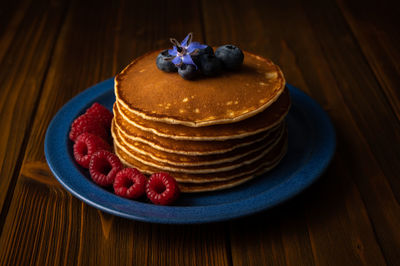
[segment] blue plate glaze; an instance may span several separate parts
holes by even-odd
[[[72,143],[68,137],[70,126],[74,119],[85,111],[93,102],[99,102],[111,110],[115,99],[113,91],[113,79],[108,79],[84,91],[69,101],[54,117],[48,128],[45,139],[45,155],[50,169],[61,184],[72,194],[86,203],[103,211],[119,216],[131,219],[149,222],[172,224],[183,224],[213,222],[226,220],[251,214],[268,209],[293,197],[312,184],[325,170],[333,156],[336,142],[334,129],[328,116],[318,104],[307,95],[291,85],[287,85],[290,91],[292,100],[292,106],[287,118],[289,137],[288,153],[280,164],[270,172],[235,188],[214,192],[181,195],[175,206],[159,206],[147,203],[125,199],[117,196],[92,182],[88,172],[75,163],[72,153]]]

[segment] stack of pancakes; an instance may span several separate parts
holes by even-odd
[[[114,114],[112,129],[115,152],[125,165],[136,168],[145,173],[167,172],[178,181],[181,191],[186,192],[195,192],[216,190],[235,186],[271,169],[278,164],[285,154],[287,147],[287,134],[284,119],[290,107],[290,100],[283,75],[279,68],[269,60],[246,52],[244,62],[240,72],[225,72],[218,76],[209,78],[200,78],[190,81],[185,80],[175,73],[166,73],[157,69],[155,60],[160,50],[145,55],[135,60],[116,76],[115,83],[116,101],[113,108]]]

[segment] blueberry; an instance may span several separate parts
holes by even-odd
[[[208,54],[204,54],[200,56],[200,68],[203,74],[207,76],[214,76],[220,73],[222,69],[222,62],[214,55]]]
[[[200,57],[205,54],[215,55],[214,54],[214,52],[212,47],[208,46],[206,48],[202,49],[199,50],[196,55],[193,55],[192,58],[195,64],[199,67],[201,63],[200,61]]]
[[[178,68],[178,72],[181,77],[188,80],[193,79],[197,74],[197,70],[195,66],[193,65],[183,64]]]
[[[200,49],[197,55],[200,55],[198,56],[205,54],[207,54],[214,55],[214,51],[213,51],[212,47],[208,46],[206,48],[202,49]]]
[[[244,56],[243,52],[237,47],[233,45],[227,44],[229,45],[224,45],[217,48],[215,52],[215,56],[221,60],[223,64],[224,67],[229,70],[236,70],[240,68],[243,62]]]
[[[159,69],[166,72],[176,72],[177,70],[177,68],[174,63],[172,63],[173,56],[169,55],[168,50],[164,50],[157,56],[156,60],[156,64]]]

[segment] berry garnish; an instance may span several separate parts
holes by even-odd
[[[111,149],[108,143],[101,138],[97,136],[87,132],[85,132],[78,136],[74,144],[73,149],[74,157],[77,163],[83,167],[88,168],[92,154],[100,150],[106,150],[110,151]]]
[[[113,113],[107,109],[107,108],[102,105],[98,103],[94,103],[91,107],[86,110],[86,114],[91,114],[95,117],[96,121],[98,121],[107,129],[105,130],[110,130],[111,126],[111,122],[113,117]]]
[[[154,204],[163,205],[167,205],[171,204],[179,197],[180,191],[177,183],[175,179],[168,174],[162,172],[160,173],[156,173],[150,176],[146,186],[146,192],[147,196]]]
[[[192,58],[196,65],[199,66],[200,66],[200,57],[205,54],[214,55],[214,53],[213,48],[207,45],[207,47],[203,49],[199,49],[199,51],[194,55],[192,55]]]
[[[116,174],[124,167],[117,156],[109,151],[102,150],[94,153],[91,158],[89,166],[89,170],[92,178],[94,182],[101,186],[109,186],[113,184]]]
[[[69,137],[72,141],[76,141],[77,137],[83,133],[88,132],[100,137],[106,140],[109,138],[109,134],[107,129],[100,123],[96,120],[96,116],[92,114],[83,114],[74,120],[71,126],[71,129],[69,133]]]
[[[208,47],[207,46],[199,43],[197,42],[192,42],[192,40],[193,36],[190,32],[180,44],[176,39],[172,38],[170,40],[173,45],[174,45],[172,50],[168,50],[168,54],[172,57],[171,62],[177,66],[178,67],[179,67],[183,64],[195,66],[194,67],[196,70],[197,68],[196,64],[193,61],[192,56],[196,55],[199,51],[200,49],[204,49]]]
[[[199,49],[199,53],[198,51],[197,56],[200,56],[204,54],[214,55],[214,52],[212,47],[207,45],[206,44],[206,48],[202,49]]]
[[[115,194],[119,195],[119,196],[131,199],[136,199],[144,195],[146,191],[146,187],[147,179],[141,172],[134,168],[125,168],[117,173],[113,185],[114,190]]]
[[[196,77],[198,72],[197,73],[197,68],[196,70],[195,66],[187,64],[183,64],[178,68],[178,72],[181,77],[187,80],[190,80]]]
[[[230,70],[238,70],[241,66],[243,64],[244,56],[243,52],[236,46],[228,44],[220,47],[214,52],[212,47],[192,41],[193,36],[190,32],[180,44],[175,38],[170,38],[171,43],[174,45],[172,49],[162,51],[157,57],[156,62],[158,68],[166,72],[175,72],[177,69],[179,74],[182,78],[189,80],[195,78],[200,71],[196,71],[200,69],[205,76],[214,76],[219,74],[223,68]]]
[[[177,68],[175,64],[171,61],[173,58],[173,56],[169,55],[168,50],[164,50],[157,56],[156,60],[156,64],[159,69],[166,72],[176,72],[177,70]]]
[[[200,56],[200,68],[203,74],[207,76],[213,76],[217,75],[221,72],[222,68],[222,63],[215,55],[209,54],[204,54]]]
[[[215,56],[221,60],[225,68],[229,70],[236,70],[240,68],[243,62],[244,56],[244,55],[240,48],[237,47],[233,45],[227,44],[229,45],[224,45],[217,48],[215,52]]]

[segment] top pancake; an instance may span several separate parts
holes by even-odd
[[[193,81],[185,80],[176,73],[167,73],[157,69],[155,61],[160,51],[155,51],[138,58],[125,68],[115,79],[115,91],[118,102],[130,111],[146,120],[196,127],[236,122],[252,116],[264,110],[279,98],[285,87],[285,81],[281,70],[269,60],[246,52],[241,70],[233,72],[224,72],[216,77],[199,78]]]

